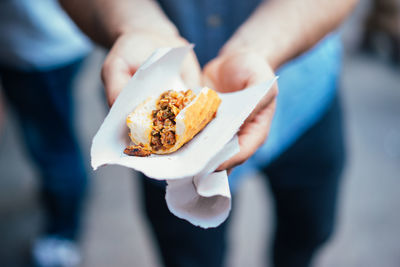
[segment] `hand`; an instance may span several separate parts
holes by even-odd
[[[175,47],[189,44],[186,40],[178,36],[164,35],[152,32],[136,31],[135,32],[125,33],[120,36],[116,41],[107,56],[104,62],[101,75],[105,88],[107,99],[110,106],[113,104],[120,92],[140,66],[157,48],[164,47]],[[193,51],[185,60],[183,64],[181,75],[187,86],[197,86],[200,82],[201,73],[198,61]]]
[[[204,83],[220,92],[231,92],[241,90],[249,86],[257,84],[272,79],[275,75],[271,68],[262,56],[253,52],[243,51],[232,53],[219,56],[207,64],[204,69]],[[234,167],[243,163],[254,154],[259,147],[264,143],[268,135],[276,104],[276,97],[278,93],[278,88],[276,82],[269,92],[262,98],[257,106],[241,127],[238,133],[240,149],[239,153],[219,166],[217,170],[228,170],[228,172]]]

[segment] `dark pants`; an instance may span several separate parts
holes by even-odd
[[[342,121],[338,99],[335,99],[323,117],[304,134],[282,155],[263,170],[267,175],[275,199],[276,221],[276,227],[273,251],[273,259],[275,267],[305,267],[310,265],[312,257],[320,246],[329,238],[333,231],[338,188],[344,161],[344,151],[342,129]],[[166,192],[164,188],[145,178],[143,182],[146,211],[158,241],[165,265],[169,267],[194,267],[199,266],[216,267],[222,265],[226,244],[226,237],[227,221],[217,228],[206,230],[193,226],[189,223],[174,216],[167,209],[164,196]]]
[[[263,170],[268,176],[269,183],[275,200],[276,226],[273,251],[273,257],[274,265],[278,267],[293,266],[301,267],[309,266],[312,258],[318,248],[329,238],[333,231],[335,220],[335,216],[338,188],[344,164],[344,145],[341,112],[338,99],[335,99],[332,105],[322,119],[318,122],[301,137],[297,141],[293,146]]]
[[[46,234],[56,235],[67,238],[75,238],[77,234],[82,203],[87,184],[86,172],[73,128],[72,82],[81,64],[81,59],[70,64],[48,71],[37,71],[27,72],[15,70],[8,68],[0,68],[0,75],[6,99],[15,111],[18,119],[21,132],[29,154],[38,168],[41,179],[41,195],[46,214]]]

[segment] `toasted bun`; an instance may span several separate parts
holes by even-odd
[[[150,97],[137,107],[133,112],[129,114],[126,120],[127,124],[130,129],[130,138],[135,145],[140,145],[155,154],[166,154],[171,153],[177,150],[189,141],[207,125],[215,116],[221,101],[217,93],[212,89],[205,87],[200,92],[188,105],[179,112],[175,119],[176,124],[175,133],[175,144],[167,149],[154,150],[150,145],[152,127],[153,123],[152,118],[152,110],[156,110],[156,104],[159,96],[154,96]]]
[[[130,130],[130,135],[129,133],[130,138],[135,145],[143,145],[145,149],[152,151],[150,144],[151,133],[153,121],[151,117],[152,111],[156,109],[156,103],[159,96],[152,96],[147,99],[142,103],[131,113],[127,116],[126,123]]]

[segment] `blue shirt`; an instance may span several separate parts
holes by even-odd
[[[335,96],[341,65],[341,59],[342,49],[340,39],[336,33],[332,33],[318,43],[314,48],[281,67],[276,74],[280,76],[278,83],[280,91],[278,96],[276,112],[271,126],[271,130],[267,141],[247,163],[235,169],[230,178],[231,188],[235,188],[242,174],[247,172],[254,168],[267,165],[289,147],[309,128],[321,117]],[[217,55],[218,51],[244,21],[248,18],[261,2],[261,0],[158,0],[167,15],[175,24],[183,37],[195,44],[195,51],[202,66]]]
[[[57,0],[0,0],[0,64],[23,70],[43,70],[56,67],[68,63],[86,55],[91,49],[91,44],[88,38],[83,35],[59,5]]]

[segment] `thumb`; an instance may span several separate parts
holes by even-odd
[[[259,84],[273,78],[275,76],[273,71],[263,57],[258,54],[250,52],[243,52],[239,53],[226,55],[224,60],[221,63],[218,69],[219,85],[222,92],[229,92],[241,90],[253,85]],[[261,99],[254,110],[247,119],[246,121],[252,121],[259,112],[270,104],[277,95],[278,91],[277,85],[275,83],[270,91]]]
[[[220,90],[224,92],[231,92],[241,90],[249,86],[263,82],[267,80],[267,77],[270,77],[271,70],[265,60],[257,54],[253,53],[238,53],[240,54],[231,55],[227,56],[221,63],[218,69],[218,77]]]
[[[110,107],[112,106],[119,94],[135,72],[136,72],[137,68],[133,67],[129,67],[129,66],[122,58],[118,57],[113,57],[111,56],[106,59],[102,67],[101,76],[105,89],[107,100]]]

